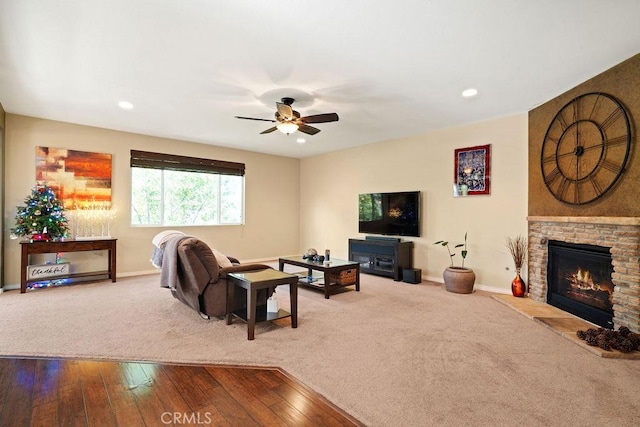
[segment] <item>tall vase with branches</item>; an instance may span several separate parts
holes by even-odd
[[[515,265],[516,275],[511,284],[513,297],[524,297],[526,293],[526,284],[521,276],[521,270],[523,265],[527,258],[527,238],[519,235],[514,238],[508,237],[507,236],[505,244],[512,256]]]

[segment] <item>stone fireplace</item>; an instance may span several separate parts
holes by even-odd
[[[528,221],[529,255],[528,266],[528,293],[533,300],[548,303],[549,281],[547,276],[549,263],[549,243],[554,241],[577,245],[610,248],[612,270],[610,283],[614,284],[611,299],[613,311],[613,325],[616,329],[624,325],[634,332],[640,333],[640,218],[618,217],[571,217],[529,216]]]

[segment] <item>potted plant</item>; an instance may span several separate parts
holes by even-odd
[[[505,244],[512,256],[516,272],[516,276],[512,282],[512,294],[516,297],[524,297],[526,293],[526,285],[520,274],[523,265],[526,259],[527,251],[527,239],[520,235],[519,235],[514,238],[508,237],[506,239]]]
[[[463,248],[460,253],[462,260],[460,267],[454,265],[454,257],[456,254],[451,252],[448,241],[441,240],[434,243],[434,244],[444,246],[447,250],[450,257],[451,265],[444,270],[443,275],[446,290],[455,293],[468,294],[472,293],[475,282],[475,274],[472,269],[464,267],[464,263],[467,255],[468,255],[467,244],[467,234],[465,231],[464,242],[454,246],[454,249]]]

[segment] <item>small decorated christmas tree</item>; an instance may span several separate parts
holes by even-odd
[[[25,198],[25,206],[21,206],[16,207],[16,227],[10,230],[12,237],[23,236],[31,236],[35,240],[40,240],[59,239],[65,236],[68,230],[67,220],[64,214],[64,208],[61,201],[57,198],[52,188],[44,184],[38,184],[31,190],[31,194]]]

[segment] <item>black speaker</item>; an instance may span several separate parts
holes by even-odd
[[[418,284],[421,283],[421,269],[403,269],[403,282],[414,284]]]

